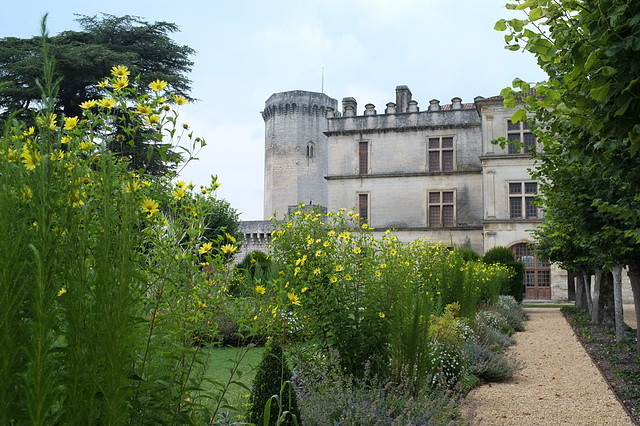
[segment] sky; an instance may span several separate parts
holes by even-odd
[[[181,179],[208,186],[214,174],[221,184],[216,196],[226,199],[240,214],[240,220],[263,220],[264,168],[264,122],[260,114],[270,94],[292,90],[321,91],[340,101],[345,97],[356,97],[361,114],[365,104],[372,102],[381,113],[387,102],[395,102],[395,86],[407,84],[422,111],[432,98],[448,104],[454,96],[471,103],[476,96],[495,96],[516,77],[529,82],[543,81],[545,77],[531,54],[504,50],[504,33],[492,30],[497,19],[523,17],[504,8],[506,0],[256,0],[132,0],[127,2],[24,0],[20,2],[0,1],[0,37],[31,37],[39,34],[41,17],[48,12],[48,32],[53,35],[66,30],[80,30],[75,14],[90,15],[108,14],[138,16],[149,22],[163,21],[177,24],[181,31],[170,36],[179,44],[194,48],[191,95],[199,101],[180,107],[180,122],[186,123],[208,143],[199,154],[199,161],[188,164],[182,172]]]

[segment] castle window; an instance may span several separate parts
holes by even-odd
[[[358,148],[359,164],[359,174],[364,175],[368,174],[369,160],[369,143],[366,141],[361,141]]]
[[[445,172],[454,170],[453,139],[453,137],[439,137],[437,138],[429,138],[428,143],[428,166],[430,172]]]
[[[535,200],[537,192],[537,182],[518,182],[516,183],[509,183],[509,201],[510,219],[534,219],[538,218],[538,209],[535,204]]]
[[[313,158],[314,156],[315,147],[313,142],[309,142],[307,145],[306,150],[306,156],[309,158]]]
[[[531,131],[527,122],[519,122],[513,123],[510,119],[507,122],[507,139],[511,141],[508,145],[508,154],[524,154],[535,150],[536,142],[535,135]],[[517,140],[524,146],[519,148],[512,143]]]
[[[455,202],[454,191],[430,191],[428,194],[428,226],[433,227],[453,227],[455,224]]]
[[[358,194],[358,202],[359,222],[360,224],[369,223],[369,198],[368,194]]]

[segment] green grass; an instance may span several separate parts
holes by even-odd
[[[251,387],[256,372],[256,368],[262,359],[263,347],[254,347],[247,350],[246,348],[222,347],[212,349],[210,354],[211,358],[206,373],[207,378],[223,384],[228,383],[231,375],[231,370],[235,368],[236,364],[240,359],[240,364],[233,381],[243,383],[247,388]],[[240,385],[231,383],[226,396],[229,405],[237,409],[241,413],[245,413],[247,406],[249,391]]]
[[[540,303],[538,304],[522,304],[523,309],[524,308],[560,308],[568,306],[573,306],[573,304],[554,304]]]

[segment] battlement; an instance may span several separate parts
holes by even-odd
[[[442,105],[438,99],[432,99],[426,111],[419,111],[418,102],[412,99],[412,94],[407,86],[396,86],[396,102],[387,103],[383,114],[378,114],[374,104],[369,103],[365,105],[363,115],[358,115],[356,98],[346,96],[342,101],[343,110],[341,115],[331,110],[327,111],[328,127],[327,135],[352,132],[382,131],[391,129],[402,130],[424,128],[480,126],[480,120],[474,103],[462,103],[462,99],[458,97],[452,98],[451,103]]]
[[[265,108],[261,113],[265,122],[276,115],[293,115],[300,114],[326,117],[329,110],[333,116],[333,112],[338,108],[338,101],[322,93],[295,90],[286,92],[275,93],[269,97],[265,103]]]

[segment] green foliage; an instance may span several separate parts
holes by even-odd
[[[162,98],[172,96],[160,88],[150,96],[138,95],[138,82],[128,82],[127,88],[114,88],[126,68],[118,66],[106,80],[102,105],[85,105],[83,119],[56,116],[53,109],[56,97],[54,63],[44,43],[45,76],[42,80],[44,109],[36,111],[34,127],[13,119],[0,138],[0,205],[0,295],[0,375],[0,424],[139,424],[202,423],[217,415],[229,385],[203,387],[208,351],[203,350],[216,335],[216,325],[212,321],[225,296],[228,268],[222,248],[216,249],[202,239],[209,210],[211,195],[192,193],[192,187],[171,183],[172,175],[161,178],[129,172],[129,162],[104,147],[119,134],[134,132],[136,127],[149,127],[168,135],[166,143],[176,147],[182,137],[175,133],[177,114]],[[131,103],[148,107],[151,112],[135,114],[127,108]],[[182,141],[193,147],[200,144],[187,134]],[[126,116],[131,120],[112,120],[116,116]]]
[[[258,367],[252,388],[252,392],[249,401],[250,406],[249,413],[249,422],[258,425],[292,425],[297,424],[300,417],[297,400],[296,392],[291,383],[292,374],[287,362],[280,342],[276,340],[268,340],[262,359]]]
[[[224,244],[240,242],[243,238],[242,231],[240,227],[239,212],[234,208],[230,204],[226,199],[210,199],[211,204],[210,213],[207,218],[206,228],[204,234],[206,239],[216,242],[220,241],[220,245]]]
[[[331,351],[327,354],[315,353],[294,358],[295,366],[295,381],[302,414],[302,423],[308,425],[337,425],[390,424],[406,425],[417,424],[439,425],[468,424],[468,419],[461,416],[455,399],[444,389],[437,388],[429,389],[425,386],[416,389],[414,378],[410,371],[394,380],[387,380],[383,377],[373,375],[369,369],[365,370],[364,376],[360,379],[344,375],[338,353]]]
[[[360,225],[356,214],[345,210],[323,214],[301,210],[292,213],[282,221],[274,221],[273,241],[271,256],[282,268],[278,285],[299,298],[300,305],[296,307],[296,313],[307,331],[322,348],[338,350],[346,373],[361,377],[367,361],[375,374],[387,374],[393,351],[402,362],[416,363],[420,360],[409,353],[423,353],[424,345],[430,344],[418,338],[417,328],[428,327],[430,318],[421,316],[423,312],[438,314],[442,305],[459,302],[461,315],[472,320],[479,301],[497,298],[500,285],[508,273],[505,267],[488,265],[478,262],[465,262],[462,257],[441,244],[433,244],[424,239],[405,244],[389,231],[382,232],[377,239],[367,224]],[[412,344],[418,345],[412,349],[408,347]],[[402,367],[413,369],[415,365]],[[397,363],[392,367],[397,370]]]
[[[455,249],[455,253],[459,255],[462,259],[468,262],[471,261],[477,261],[481,259],[481,256],[475,251],[469,248],[461,247],[462,248],[457,248]]]
[[[503,288],[500,290],[500,294],[509,295],[513,296],[517,302],[521,302],[523,297],[524,289],[524,264],[521,262],[516,260],[511,250],[505,247],[498,246],[491,249],[486,252],[483,258],[483,262],[487,264],[501,264],[509,268],[513,271],[512,275],[508,280],[504,282]]]
[[[177,95],[189,100],[190,82],[187,76],[193,64],[189,57],[195,52],[190,47],[177,45],[169,35],[179,30],[175,24],[164,22],[149,23],[137,17],[127,16],[120,17],[104,14],[99,17],[78,15],[77,21],[83,30],[77,31],[66,31],[54,36],[46,36],[49,53],[56,58],[56,66],[51,78],[55,81],[59,79],[59,89],[55,95],[52,113],[69,117],[82,117],[83,110],[80,105],[85,101],[101,99],[104,90],[96,84],[107,75],[114,64],[123,64],[127,66],[133,79],[138,79],[138,95],[152,95],[153,91],[147,86],[154,80],[165,80],[168,88],[175,96],[166,100],[174,103]],[[0,83],[9,83],[0,94],[0,130],[7,123],[10,116],[14,114],[28,125],[33,125],[34,112],[41,97],[40,81],[45,55],[41,51],[41,37],[26,39],[7,37],[0,39]],[[109,139],[105,141],[111,150],[129,159],[131,170],[144,170],[159,177],[176,166],[163,158],[163,153],[155,148],[161,146],[162,136],[151,128],[133,131],[135,121],[127,114],[112,117],[124,121],[120,127],[112,129],[124,139]]]

